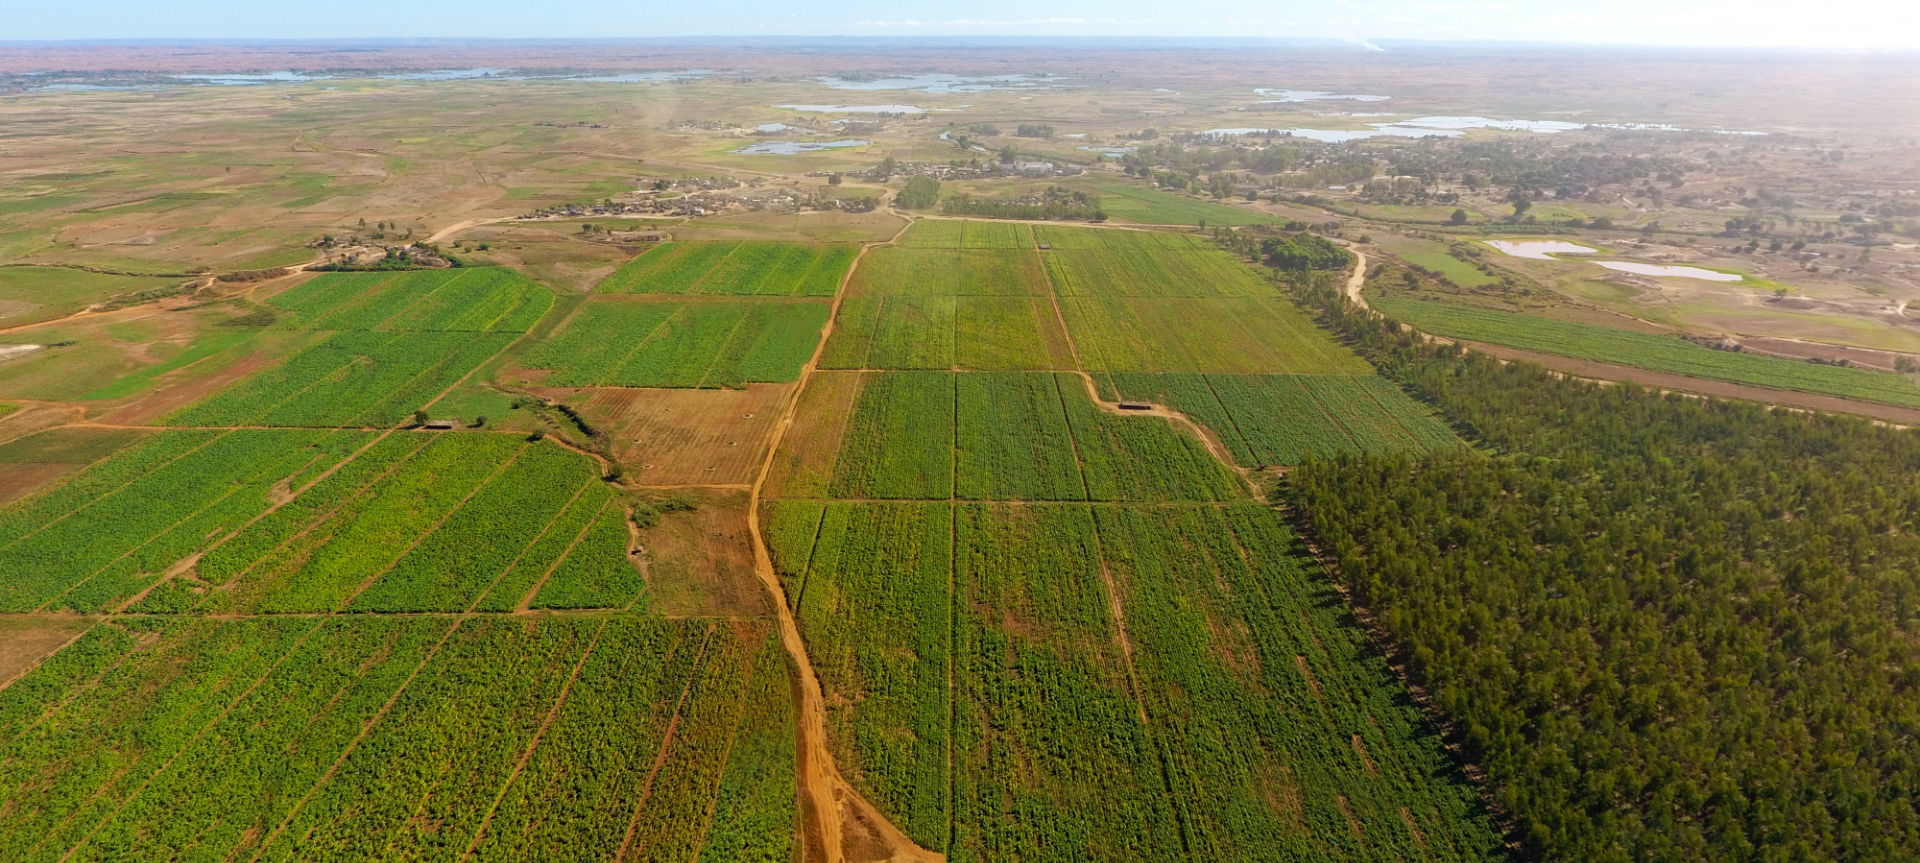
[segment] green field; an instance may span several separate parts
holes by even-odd
[[[832,462],[830,498],[932,499],[1135,500],[1229,501],[1245,494],[1244,487],[1194,439],[1160,418],[1115,416],[1094,408],[1078,375],[1023,372],[911,372],[866,373],[836,451],[822,456]]]
[[[1374,375],[1339,375],[1115,374],[1111,376],[1122,397],[1167,404],[1212,428],[1242,466],[1257,467],[1296,465],[1310,457],[1321,458],[1343,452],[1420,452],[1459,444],[1458,438],[1434,414],[1384,379]]]
[[[1288,300],[1276,297],[1149,299],[1115,297],[1062,298],[1059,303],[1085,369],[1100,372],[1219,372],[1297,374],[1365,374],[1371,370],[1348,350],[1332,341]]]
[[[1210,225],[1235,226],[1269,224],[1278,221],[1272,217],[1178,194],[1122,183],[1100,183],[1092,187],[1100,194],[1102,207],[1112,218],[1145,224],[1166,225]]]
[[[325,273],[268,299],[268,305],[287,314],[279,325],[284,328],[330,330],[370,330],[400,332],[524,332],[532,328],[553,304],[552,292],[501,266],[388,273]]]
[[[902,369],[1041,370],[1071,367],[1071,357],[1053,304],[1045,298],[1012,296],[888,296],[847,298],[842,304],[835,329],[821,358],[822,369]]]
[[[1050,292],[1038,253],[1030,245],[1017,249],[959,249],[904,247],[879,247],[868,254],[850,282],[848,296],[894,295],[966,296],[979,295],[1046,295]],[[919,224],[954,224],[945,222],[924,222]]]
[[[171,414],[166,421],[176,426],[221,426],[390,427],[405,421],[520,336],[516,333],[433,332],[418,333],[368,332],[337,332],[319,344],[298,353],[202,401]]]
[[[1439,273],[1461,287],[1479,287],[1495,283],[1496,279],[1481,270],[1442,251],[1425,251],[1414,253],[1399,253],[1395,256],[1407,262]]]
[[[1904,376],[1860,369],[1819,365],[1780,358],[1714,350],[1671,336],[1629,331],[1424,301],[1384,300],[1377,304],[1381,311],[1436,335],[1508,346],[1592,361],[1612,363],[1689,376],[1916,407],[1920,407],[1920,388]]]
[[[1396,677],[1340,612],[1337,594],[1303,568],[1282,517],[1264,507],[1090,507],[1084,504],[800,503],[773,504],[774,554],[828,699],[830,736],[843,768],[867,797],[916,841],[955,860],[1286,859],[1501,859],[1500,840],[1481,816],[1478,798],[1441,749],[1439,736],[1400,692]],[[1131,653],[1123,652],[1110,604],[1124,606]]]
[[[626,846],[674,860],[741,850],[784,856],[791,842],[792,777],[769,762],[784,750],[766,728],[785,717],[785,675],[763,626],[736,629],[640,615],[540,619],[429,617],[182,619],[132,618],[96,625],[77,643],[0,693],[0,725],[8,767],[0,770],[0,795],[11,804],[0,842],[17,859],[128,860],[199,854],[268,860],[363,860],[371,856],[495,860],[541,859],[539,848],[610,857]],[[756,786],[717,814],[711,802],[745,780]]]
[[[1176,252],[1154,249],[1118,251],[1060,250],[1044,253],[1049,276],[1060,297],[1129,297],[1150,298],[1273,297],[1279,293],[1241,262],[1222,251]]]
[[[549,339],[537,345],[524,362],[528,367],[556,370],[547,383],[566,386],[695,387],[738,387],[750,382],[787,382],[797,379],[802,365],[813,355],[830,310],[822,301],[589,301]]]
[[[733,243],[667,243],[646,251],[600,283],[596,290],[601,293],[790,296],[826,297],[835,294],[856,253],[855,247],[844,245],[819,246],[771,242],[741,242]]]
[[[0,270],[0,326],[11,326],[52,319],[76,312],[111,296],[177,286],[185,282],[184,278],[139,277],[108,275],[61,267],[35,266],[2,266]],[[0,213],[4,212],[5,203],[0,203]]]
[[[1029,226],[1015,223],[973,220],[923,219],[916,222],[898,241],[899,246],[905,248],[970,249],[1032,249],[1033,245]]]

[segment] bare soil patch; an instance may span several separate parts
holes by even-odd
[[[0,506],[22,499],[47,486],[69,473],[79,469],[82,465],[63,463],[17,463],[0,465]]]
[[[650,594],[649,604],[671,617],[736,618],[762,618],[773,612],[767,596],[755,575],[752,537],[747,524],[748,491],[684,490],[673,493],[697,505],[693,510],[663,513],[657,526],[639,531],[638,539]]]
[[[12,617],[0,618],[0,690],[5,688],[58,649],[78,636],[93,624],[92,620],[74,616],[55,616],[51,617]]]
[[[774,455],[764,493],[770,497],[823,497],[830,482],[847,424],[855,401],[864,384],[863,372],[820,372],[810,375],[800,397],[792,427],[788,429]]]
[[[255,352],[216,372],[193,378],[193,367],[189,366],[163,376],[156,383],[156,387],[126,402],[104,411],[97,419],[118,424],[146,424],[208,396],[269,364],[273,360],[266,352]]]
[[[752,483],[792,384],[754,384],[743,390],[710,390],[603,388],[586,390],[534,388],[535,393],[551,398],[567,398],[597,427],[612,437],[615,456],[626,466],[630,482],[643,486],[724,485],[746,486]],[[588,395],[583,403],[569,399],[584,393]]]

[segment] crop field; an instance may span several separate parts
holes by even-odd
[[[1086,371],[1122,372],[1220,372],[1296,374],[1367,374],[1370,367],[1321,331],[1288,300],[1279,298],[1153,299],[1092,297],[1060,299],[1060,305]]]
[[[1277,221],[1272,217],[1182,195],[1127,184],[1109,183],[1095,186],[1101,197],[1101,205],[1110,216],[1122,220],[1146,224],[1171,225],[1212,225],[1235,226],[1267,224]]]
[[[553,293],[502,266],[392,273],[325,273],[268,299],[268,305],[289,314],[279,325],[286,328],[330,330],[371,330],[405,332],[461,331],[466,332],[526,332],[552,307]]]
[[[1094,407],[1079,376],[1069,373],[916,371],[815,376],[815,383],[833,379],[832,389],[803,400],[795,433],[806,435],[777,453],[773,488],[782,496],[906,500],[986,499],[1131,501],[1219,501],[1245,496],[1244,486],[1195,439],[1161,418],[1113,416]],[[807,419],[811,403],[838,420]]]
[[[834,331],[821,358],[821,368],[895,370],[932,369],[1009,370],[1043,370],[1071,368],[1071,353],[1052,302],[1044,297],[1000,296],[908,296],[858,296],[843,301]]]
[[[1399,693],[1399,682],[1343,614],[1331,588],[1307,574],[1280,515],[1260,506],[1174,507],[779,501],[766,510],[772,552],[827,696],[830,736],[844,774],[907,835],[954,860],[1293,859],[1498,859],[1501,845],[1480,811],[1477,796],[1442,751],[1438,735]]]
[[[1627,365],[1696,377],[1916,407],[1920,407],[1920,388],[1904,376],[1861,369],[1820,365],[1781,358],[1714,350],[1671,336],[1629,331],[1432,302],[1389,300],[1380,304],[1381,311],[1432,334],[1532,350],[1592,361]]]
[[[1158,249],[1132,249],[1128,250],[1059,250],[1042,253],[1052,282],[1060,297],[1131,297],[1154,298],[1231,297],[1276,297],[1279,291],[1224,251],[1177,252]]]
[[[227,426],[392,427],[410,417],[519,337],[518,333],[428,332],[347,332],[332,333],[324,342],[300,352],[204,400],[170,414],[164,422],[179,426]]]
[[[1458,438],[1433,413],[1384,379],[1371,375],[1338,375],[1116,374],[1111,377],[1122,397],[1169,405],[1212,428],[1233,453],[1237,463],[1250,467],[1300,464],[1304,459],[1356,451],[1416,453],[1459,444]]]
[[[848,297],[888,295],[963,296],[1047,296],[1049,289],[1039,253],[1028,246],[1015,249],[960,249],[908,247],[881,247],[868,254],[849,283]]]
[[[550,339],[539,343],[524,361],[528,367],[556,370],[544,383],[556,386],[610,386],[686,388],[741,387],[748,383],[787,382],[797,380],[802,365],[812,356],[831,308],[823,302],[646,301],[606,300],[588,302]]]
[[[1035,242],[1048,246],[1053,250],[1094,251],[1102,250],[1127,253],[1166,251],[1214,251],[1218,248],[1201,235],[1160,231],[1097,229],[1047,224],[1033,226]]]
[[[858,250],[851,245],[839,244],[822,246],[772,242],[739,242],[735,243],[665,243],[647,251],[601,282],[595,290],[600,293],[637,294],[680,294],[829,297],[836,293]]]
[[[792,777],[772,761],[788,750],[766,729],[787,715],[785,669],[763,625],[733,628],[640,615],[539,619],[426,617],[182,619],[130,618],[102,624],[0,694],[0,735],[9,767],[0,769],[0,794],[11,806],[0,839],[12,859],[168,859],[192,853],[267,860],[357,860],[385,853],[425,859],[600,859],[620,854],[678,860],[727,853],[744,847],[778,852],[791,844]],[[751,778],[751,793],[725,793]]]
[[[1032,249],[1034,244],[1029,226],[1016,223],[978,220],[924,219],[916,222],[898,241],[899,246],[905,248],[950,249]]]

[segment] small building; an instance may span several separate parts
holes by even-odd
[[[1047,243],[1040,243],[1036,245],[1039,250],[1048,251],[1052,250],[1051,244]]]
[[[429,430],[451,430],[455,429],[457,425],[457,421],[452,419],[430,419],[423,424],[422,427]]]
[[[1153,409],[1152,403],[1143,401],[1122,400],[1118,404],[1119,409],[1124,410],[1135,410],[1144,411]]]

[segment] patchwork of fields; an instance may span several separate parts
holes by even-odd
[[[1905,376],[1862,369],[1821,365],[1775,357],[1715,350],[1674,337],[1426,301],[1382,300],[1376,304],[1381,311],[1431,334],[1530,350],[1591,361],[1619,364],[1703,378],[1920,408],[1920,387]]]
[[[0,846],[16,859],[531,859],[790,860],[806,837],[795,729],[805,713],[771,614],[791,612],[824,695],[826,740],[840,774],[911,839],[954,860],[1500,858],[1501,847],[1472,790],[1252,481],[1251,472],[1346,450],[1415,451],[1458,445],[1446,426],[1335,342],[1253,271],[1193,235],[928,219],[852,266],[855,247],[752,242],[664,244],[554,313],[554,293],[504,268],[320,275],[264,300],[297,349],[145,429],[61,429],[0,446],[0,463],[46,464],[52,485],[0,510],[0,610],[26,622],[94,621],[42,640],[73,640],[0,690]],[[538,394],[604,417],[611,433],[590,446],[482,426],[442,432],[399,427],[457,386],[467,406]],[[758,518],[788,608],[776,610],[753,579],[746,521]],[[493,369],[548,370],[531,388],[488,390]],[[1113,399],[1145,400],[1192,418],[1119,411]],[[624,482],[605,481],[611,457],[627,459]]]

